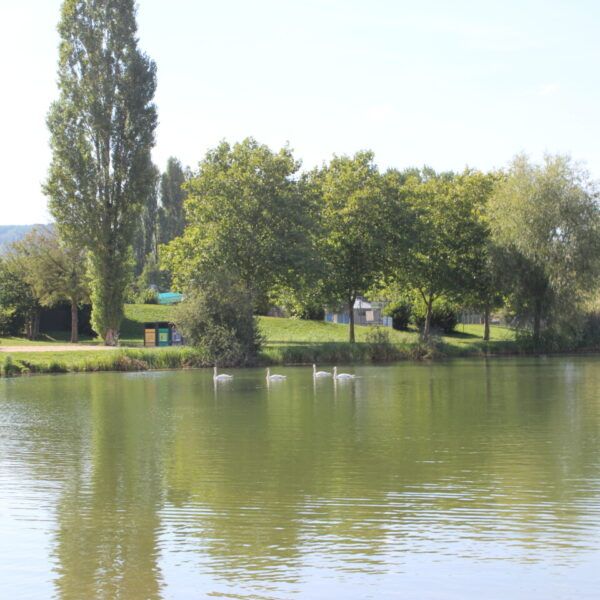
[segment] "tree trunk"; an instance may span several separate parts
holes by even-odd
[[[538,345],[540,340],[541,324],[541,302],[538,300],[535,301],[534,312],[533,337],[536,346]]]
[[[349,309],[349,317],[350,321],[349,332],[349,343],[355,343],[355,339],[354,316],[354,308],[355,298],[350,300],[348,305]]]
[[[486,304],[486,305],[484,309],[484,333],[483,340],[487,342],[490,340],[490,309],[489,304]]]
[[[425,323],[424,327],[423,336],[424,341],[428,342],[430,338],[431,327],[432,313],[432,309],[433,297],[429,296],[427,300],[427,306]]]
[[[78,334],[78,304],[73,298],[71,301],[71,343],[78,343],[79,339]]]
[[[90,275],[91,275],[92,323],[93,329],[101,335],[106,346],[113,346],[118,345],[119,329],[123,316],[123,311],[125,290],[130,279],[130,273],[128,263],[120,258],[118,248],[113,251],[105,253],[99,256],[92,256]]]
[[[36,310],[30,318],[28,322],[27,329],[27,335],[28,339],[33,340],[37,339],[39,335],[40,319],[40,315],[39,310]]]
[[[114,329],[107,329],[104,336],[104,346],[117,346],[118,342],[118,331]]]

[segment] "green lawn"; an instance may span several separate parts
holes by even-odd
[[[173,319],[174,307],[170,306],[141,304],[125,305],[125,317],[121,327],[121,342],[126,345],[139,345],[143,343],[143,335],[144,323],[170,321]]]
[[[382,357],[366,342],[368,333],[374,328],[363,326],[356,326],[357,345],[348,344],[348,326],[317,321],[264,317],[259,317],[259,323],[266,342],[262,361],[289,364],[317,362],[361,362],[419,358],[429,355],[420,343],[419,334],[415,329],[401,332],[386,328],[393,346],[393,352]],[[199,359],[191,348],[118,351],[82,350],[77,351],[15,352],[12,357],[28,370],[47,372],[100,370],[123,369],[130,366],[126,361],[132,358],[142,360],[151,368],[159,368],[198,364]],[[501,327],[492,327],[490,343],[483,342],[483,325],[459,325],[454,333],[439,338],[437,354],[452,356],[481,355],[485,353],[508,353],[517,351],[513,330]],[[174,307],[154,305],[127,305],[121,333],[122,346],[142,346],[144,322],[172,321]],[[45,339],[32,342],[19,338],[1,338],[0,346],[20,346],[29,345],[50,347],[68,342],[68,332],[55,335],[47,335]],[[98,344],[99,340],[83,339],[84,344]],[[0,354],[0,361],[5,361],[7,355]]]
[[[127,346],[137,346],[142,345],[144,323],[149,322],[171,321],[173,314],[173,306],[131,304],[125,306],[125,316],[121,329],[121,344]],[[64,344],[70,341],[70,332],[53,332],[45,334],[39,340],[31,341],[24,338],[12,337],[0,337],[0,346],[17,346],[28,345],[43,346],[51,344]],[[81,335],[80,344],[100,344],[101,340]]]
[[[53,364],[63,365],[70,370],[84,370],[82,369],[73,369],[87,363],[92,364],[98,364],[121,351],[116,349],[108,351],[101,350],[99,351],[68,351],[46,352],[19,352],[12,355],[13,360],[32,364],[37,366],[44,372],[53,370],[47,367]],[[0,354],[0,362],[6,355]]]
[[[15,337],[0,337],[0,346],[46,346],[52,344],[63,344],[68,341],[69,337],[67,333],[62,333],[57,336],[51,335],[52,334],[44,335],[39,339],[34,341],[31,341],[25,338]]]
[[[285,346],[298,344],[340,343],[348,341],[348,325],[328,323],[322,321],[307,321],[295,319],[268,317],[260,317],[259,322],[268,346]],[[125,306],[125,317],[121,330],[121,341],[123,345],[142,345],[144,323],[149,322],[169,321],[173,319],[174,306],[133,304]],[[483,325],[459,325],[455,333],[448,336],[443,336],[442,341],[447,345],[459,348],[467,348],[482,341]],[[0,338],[0,345],[7,346],[63,344],[69,340],[69,332],[46,334],[42,340],[32,341],[14,337]],[[392,342],[398,344],[409,344],[418,341],[418,334],[415,328],[403,333],[387,328]],[[514,340],[514,331],[501,327],[491,327],[491,344],[510,342]],[[356,338],[358,342],[364,342],[371,327],[363,326],[356,326]],[[98,344],[100,340],[95,340],[82,336],[81,342],[85,344]]]
[[[347,342],[349,333],[347,325],[328,323],[321,321],[306,321],[295,319],[286,319],[271,317],[260,317],[260,326],[269,346],[275,346],[295,344],[307,344],[339,342]],[[444,343],[458,348],[471,346],[475,343],[483,343],[483,325],[459,325],[454,333],[441,337]],[[393,343],[404,344],[417,342],[419,337],[417,330],[413,328],[406,332],[402,332],[386,328]],[[514,341],[514,331],[503,327],[492,326],[490,344]],[[371,326],[355,326],[356,341],[361,342],[366,341],[368,332],[373,330]]]

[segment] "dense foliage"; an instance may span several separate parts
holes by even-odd
[[[432,332],[448,334],[452,333],[458,323],[458,306],[447,299],[442,297],[437,297],[431,305],[430,328]],[[427,317],[427,308],[423,303],[417,302],[413,308],[412,318],[416,326],[423,331]]]
[[[36,338],[39,323],[39,314],[41,306],[35,292],[26,280],[19,259],[12,253],[8,253],[0,257],[0,335],[17,335],[25,332],[30,339]]]
[[[64,0],[59,28],[60,44],[58,75],[59,96],[50,109],[48,119],[52,156],[49,176],[45,187],[51,212],[63,237],[89,250],[89,268],[94,328],[109,345],[117,343],[126,289],[131,277],[132,246],[146,198],[155,193],[156,170],[150,159],[158,116],[153,101],[156,85],[156,68],[154,63],[138,49],[134,0],[100,0],[93,2]]]
[[[407,330],[411,320],[413,309],[413,303],[408,299],[400,299],[390,303],[384,311],[386,316],[390,316],[392,319],[392,325],[395,330]]]
[[[261,346],[262,341],[254,311],[252,299],[248,295],[246,288],[235,279],[225,274],[220,274],[210,279],[206,279],[202,287],[189,289],[185,299],[177,308],[175,319],[177,326],[188,343],[199,348],[205,354],[206,360],[219,365],[247,365],[255,362]]]
[[[392,302],[386,314],[393,316],[395,328],[406,328],[410,318],[421,330],[426,343],[434,330],[451,332],[461,309],[479,312],[485,324],[484,339],[488,339],[491,314],[499,311],[522,332],[521,338],[531,335],[538,347],[550,339],[570,339],[570,344],[582,342],[585,330],[589,330],[582,301],[594,295],[600,255],[599,211],[595,186],[581,169],[564,157],[548,157],[544,165],[531,165],[524,157],[517,157],[508,171],[487,174],[469,170],[459,173],[437,173],[429,168],[379,172],[369,151],[340,157],[300,177],[295,176],[299,165],[287,148],[276,153],[250,139],[232,147],[224,143],[209,153],[188,185],[187,224],[182,235],[163,248],[163,266],[169,267],[180,290],[212,279],[214,273],[225,270],[241,283],[255,301],[255,310],[263,310],[270,302],[286,315],[321,318],[323,306],[344,307],[350,316],[350,338],[353,342],[353,305],[359,295],[379,296]]]
[[[53,307],[65,301],[71,306],[71,342],[78,342],[78,328],[79,306],[89,298],[89,289],[86,274],[86,255],[81,249],[67,244],[60,239],[55,228],[39,226],[29,231],[21,240],[12,243],[7,250],[0,265],[0,334],[16,334],[25,329],[28,336],[33,339],[38,336],[39,316],[42,307]]]
[[[492,313],[500,313],[519,330],[520,340],[536,349],[599,344],[596,304],[600,256],[600,214],[597,183],[567,157],[549,155],[540,166],[519,155],[505,172],[436,172],[430,168],[380,171],[370,150],[350,156],[336,156],[319,167],[301,174],[301,164],[288,146],[275,151],[251,138],[232,144],[224,141],[209,151],[193,171],[171,156],[162,175],[150,160],[158,116],[153,102],[156,86],[156,64],[138,49],[135,0],[63,0],[60,23],[59,94],[48,115],[52,160],[45,190],[57,229],[51,233],[39,231],[8,250],[0,260],[0,333],[24,331],[35,338],[40,308],[61,300],[70,302],[75,324],[77,307],[89,296],[93,306],[93,326],[108,344],[117,344],[125,299],[155,303],[157,290],[175,289],[187,295],[180,312],[181,326],[193,343],[203,347],[212,361],[234,364],[253,362],[260,342],[253,315],[269,313],[321,319],[326,306],[346,311],[350,319],[349,340],[354,341],[354,303],[359,296],[390,301],[387,311],[398,330],[416,322],[426,347],[434,330],[452,331],[459,309],[483,314],[487,341]],[[387,348],[382,340],[372,347]]]
[[[254,298],[257,308],[264,305],[269,292],[276,285],[293,285],[311,262],[311,218],[310,209],[295,180],[299,165],[287,147],[275,153],[250,138],[232,146],[224,142],[209,152],[200,165],[198,174],[187,183],[186,217],[187,225],[183,234],[162,249],[163,261],[173,273],[175,287],[184,291],[190,285],[202,286],[217,271],[224,270],[235,276]]]
[[[499,248],[499,266],[504,272],[503,282],[508,302],[518,325],[530,328],[535,342],[540,340],[543,329],[558,331],[572,328],[583,302],[596,285],[599,272],[600,244],[600,218],[598,206],[598,188],[581,168],[563,156],[547,157],[542,165],[532,165],[525,156],[518,156],[511,165],[506,177],[497,185],[487,208],[489,215],[492,238]]]
[[[329,297],[347,306],[350,318],[349,341],[355,342],[353,307],[358,295],[363,294],[377,281],[386,262],[389,251],[391,222],[394,212],[387,196],[372,153],[361,152],[352,157],[334,157],[330,163],[314,174],[321,191],[321,211],[323,227],[323,242],[319,245],[326,278],[325,285]]]
[[[185,225],[184,202],[186,195],[184,187],[187,177],[185,172],[180,162],[175,157],[170,157],[167,162],[167,166],[165,171],[160,178],[160,197],[159,220],[158,228],[159,230],[159,242],[165,244],[182,235]]]

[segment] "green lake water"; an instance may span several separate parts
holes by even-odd
[[[267,386],[262,369],[233,371],[234,380],[215,389],[210,371],[45,376],[0,380],[0,599],[108,599],[147,600],[160,598],[311,599],[591,599],[600,597],[600,358],[583,358],[513,359],[345,368],[361,377],[349,382],[319,381],[314,385],[309,368],[276,368],[289,379]]]

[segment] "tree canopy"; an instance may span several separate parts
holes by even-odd
[[[330,163],[314,174],[315,179],[319,182],[321,194],[321,215],[323,230],[323,242],[320,246],[326,277],[325,282],[329,298],[347,306],[350,318],[349,340],[354,343],[354,305],[358,295],[365,293],[381,275],[386,261],[390,238],[389,219],[393,211],[386,195],[381,177],[374,162],[374,155],[370,152],[360,152],[351,157],[334,157]]]
[[[89,288],[86,271],[87,262],[85,254],[82,249],[67,244],[60,239],[55,229],[41,226],[34,229],[21,240],[12,245],[11,255],[19,262],[22,278],[30,287],[40,305],[50,307],[63,300],[68,301],[71,306],[71,342],[76,343],[78,339],[78,306],[89,298]]]
[[[492,238],[502,251],[505,271],[505,280],[512,308],[519,319],[531,321],[534,338],[538,341],[543,326],[558,325],[563,316],[573,317],[573,311],[584,296],[597,282],[600,252],[600,216],[598,204],[598,188],[583,169],[564,156],[547,156],[541,165],[532,164],[525,156],[518,156],[511,164],[506,177],[497,185],[488,206]]]
[[[51,210],[62,236],[89,250],[94,329],[110,344],[117,343],[125,290],[131,274],[131,246],[141,211],[154,183],[154,168],[150,159],[157,119],[153,98],[156,86],[156,68],[154,63],[138,49],[134,0],[64,0],[59,24],[60,44],[58,76],[59,98],[52,104],[48,118],[52,155],[50,171],[45,187]]]
[[[459,175],[439,174],[427,170],[422,173],[409,173],[403,185],[406,200],[409,204],[412,215],[412,236],[407,251],[397,258],[395,277],[407,287],[417,291],[426,309],[423,337],[427,340],[430,336],[431,318],[434,301],[441,296],[456,298],[465,297],[472,288],[481,271],[480,257],[481,243],[486,236],[479,217],[483,208],[482,181],[478,174],[467,172]]]
[[[299,166],[288,147],[274,152],[250,138],[232,146],[224,142],[209,152],[200,165],[198,174],[185,185],[188,195],[185,206],[187,226],[182,236],[175,239],[162,249],[163,260],[173,273],[175,285],[182,290],[192,283],[200,284],[217,270],[224,270],[236,276],[253,296],[258,306],[276,284],[293,283],[295,273],[302,273],[311,254],[310,241],[311,218],[308,204],[298,190],[296,176]]]
[[[159,243],[166,244],[183,233],[185,224],[184,203],[186,196],[186,192],[184,188],[187,176],[179,160],[171,156],[167,162],[166,170],[162,174],[160,178],[160,197],[159,220]]]

